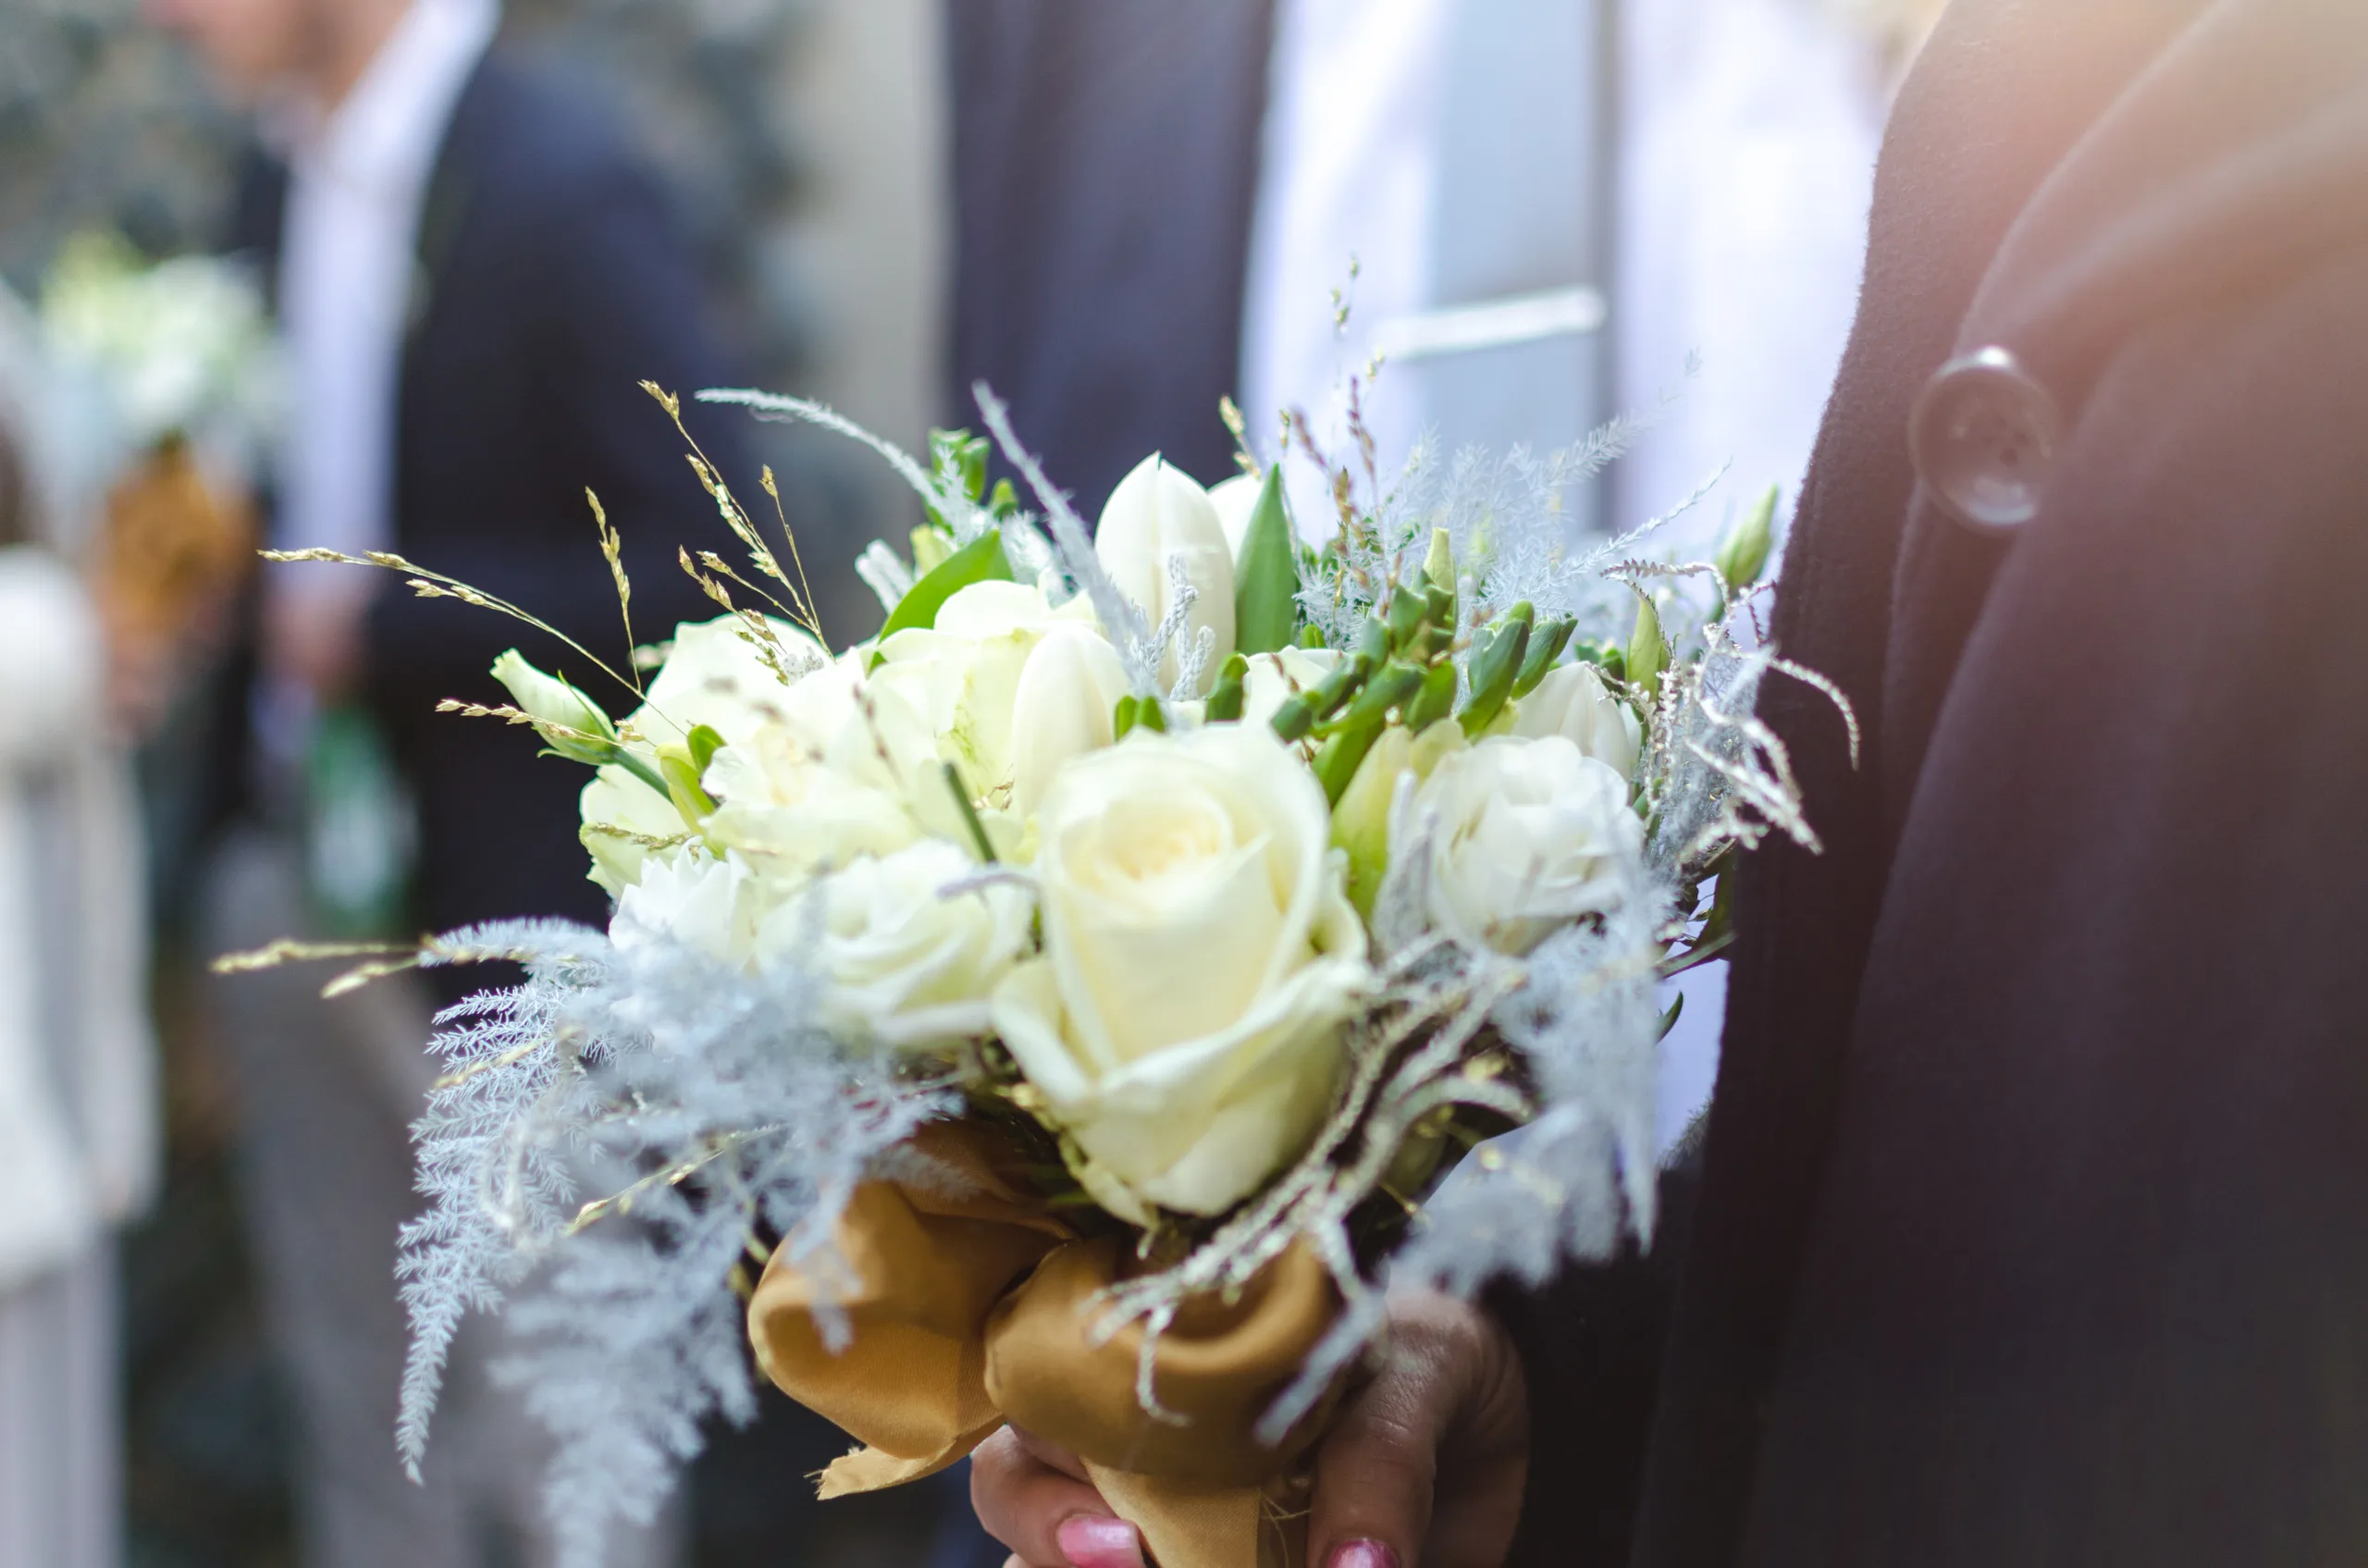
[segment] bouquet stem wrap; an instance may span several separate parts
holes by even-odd
[[[1305,1245],[1294,1245],[1230,1298],[1215,1294],[1188,1299],[1158,1340],[1152,1385],[1165,1419],[1144,1410],[1137,1389],[1143,1326],[1132,1323],[1097,1340],[1098,1293],[1124,1278],[1134,1257],[1117,1238],[1081,1239],[1046,1206],[1023,1197],[997,1169],[1007,1154],[992,1133],[971,1123],[931,1123],[912,1145],[951,1178],[867,1181],[849,1200],[835,1238],[849,1276],[825,1284],[776,1252],[749,1304],[749,1328],[759,1365],[778,1387],[865,1443],[823,1472],[821,1497],[877,1489],[922,1477],[957,1462],[1007,1421],[1078,1453],[1114,1510],[1139,1526],[1161,1568],[1301,1568],[1307,1482],[1299,1462],[1329,1416],[1329,1403],[1310,1414],[1278,1448],[1259,1444],[1252,1428],[1337,1315],[1340,1301],[1324,1266]],[[818,1313],[826,1300],[844,1314],[852,1340],[833,1352]]]

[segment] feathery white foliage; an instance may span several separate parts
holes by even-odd
[[[449,1010],[436,1043],[449,1067],[415,1131],[429,1211],[404,1231],[401,1273],[415,1335],[399,1435],[411,1463],[424,1445],[441,1362],[462,1315],[519,1294],[505,1315],[523,1343],[502,1368],[557,1441],[548,1499],[567,1564],[590,1568],[613,1521],[648,1522],[699,1442],[700,1423],[711,1414],[744,1422],[755,1410],[740,1304],[729,1283],[753,1232],[774,1235],[823,1282],[839,1271],[829,1253],[831,1230],[848,1193],[920,1122],[953,1109],[953,1096],[836,1041],[815,1023],[815,984],[795,969],[746,976],[670,940],[616,948],[601,933],[557,922],[517,922],[465,933],[449,946],[528,956],[529,980]],[[588,1191],[603,1199],[579,1212],[574,1200]]]

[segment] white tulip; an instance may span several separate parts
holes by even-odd
[[[1080,597],[1055,610],[1036,586],[992,580],[966,586],[946,599],[932,627],[901,631],[881,645],[882,665],[870,675],[874,689],[897,692],[926,716],[936,736],[941,758],[956,764],[974,798],[994,812],[1014,809],[1016,772],[1033,744],[1030,729],[1018,725],[1018,703],[1026,672],[1048,636],[1063,629],[1108,647],[1092,625],[1091,606]],[[1108,729],[1109,709],[1125,690],[1123,684],[1102,706],[1101,727]],[[1047,718],[1041,699],[1028,721],[1031,728]]]
[[[1153,1204],[1204,1216],[1228,1209],[1304,1150],[1328,1108],[1343,1060],[1342,1028],[1373,984],[1362,923],[1343,895],[1341,862],[1329,847],[1326,800],[1296,752],[1258,725],[1219,724],[1173,735],[1140,732],[1121,745],[1077,758],[1061,771],[1039,813],[1038,878],[1044,954],[1018,966],[994,994],[993,1023],[1018,1065],[1046,1102],[1046,1120],[1068,1135],[1086,1190],[1109,1211],[1141,1223]]]
[[[1125,671],[1116,652],[1100,632],[1083,625],[1067,624],[1053,627],[1038,643],[1021,672],[1013,698],[1010,748],[1014,809],[1024,817],[1035,814],[1059,769],[1071,759],[1114,744],[1114,707],[1128,692]]]
[[[1440,758],[1414,796],[1418,814],[1430,827],[1429,909],[1434,925],[1460,940],[1517,956],[1527,952],[1560,925],[1611,907],[1623,889],[1626,870],[1642,849],[1643,825],[1630,808],[1630,781],[1606,763],[1586,756],[1568,738],[1557,735],[1537,739],[1497,735]]]
[[[1259,476],[1244,473],[1230,477],[1209,488],[1207,496],[1216,513],[1233,561],[1239,565],[1242,549],[1264,482]]]
[[[1179,649],[1192,646],[1205,628],[1213,634],[1213,645],[1191,697],[1204,696],[1234,648],[1235,584],[1232,551],[1215,507],[1205,491],[1190,478],[1153,454],[1122,479],[1102,512],[1094,542],[1098,560],[1120,590],[1141,607],[1154,631],[1167,614],[1174,599],[1169,562],[1180,559],[1185,579],[1198,592],[1182,631],[1165,656],[1158,676],[1166,686],[1177,680]]]
[[[1584,754],[1607,764],[1625,779],[1634,779],[1642,746],[1642,730],[1636,712],[1610,691],[1593,664],[1578,661],[1556,667],[1528,696],[1518,700],[1509,733],[1532,739],[1559,735],[1572,742]]]
[[[799,900],[782,905],[766,917],[757,937],[759,960],[809,965],[825,982],[822,1019],[836,1033],[916,1050],[982,1036],[992,1028],[990,999],[996,986],[1031,945],[1032,901],[1022,889],[1003,883],[947,895],[944,889],[978,870],[969,857],[946,840],[925,839],[890,856],[860,858],[822,881],[819,912]]]
[[[555,751],[592,762],[614,754],[616,730],[607,714],[574,685],[532,665],[514,648],[499,656],[489,672],[507,689],[515,706],[531,719],[537,733]]]

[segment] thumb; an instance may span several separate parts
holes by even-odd
[[[1318,1451],[1310,1531],[1311,1562],[1321,1568],[1496,1568],[1510,1542],[1525,1477],[1527,1415],[1517,1363],[1499,1331],[1472,1306],[1441,1296],[1424,1294],[1392,1303],[1390,1340],[1375,1376],[1343,1409]]]

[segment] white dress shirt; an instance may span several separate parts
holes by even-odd
[[[288,151],[290,172],[282,241],[278,304],[291,382],[280,463],[280,496],[273,543],[284,549],[327,548],[353,554],[391,546],[396,401],[402,341],[415,287],[417,231],[426,188],[458,95],[494,33],[498,19],[493,0],[415,0],[347,97],[326,116],[299,117]],[[274,591],[344,588],[339,572],[300,568],[284,571]]]
[[[1401,327],[1495,301],[1559,332],[1387,365],[1364,403],[1386,483],[1427,431],[1447,446],[1563,446],[1611,414],[1659,412],[1657,421],[1600,489],[1574,499],[1573,517],[1624,530],[1671,508],[1724,463],[1727,481],[1647,549],[1699,559],[1727,516],[1774,483],[1795,494],[1855,310],[1886,89],[1878,51],[1825,0],[1621,0],[1619,59],[1602,59],[1601,0],[1280,0],[1244,309],[1241,397],[1255,446],[1271,456],[1277,409],[1302,407],[1336,463],[1348,455],[1338,387]],[[1659,1125],[1665,1148],[1706,1101],[1716,1072],[1725,965],[1686,977],[1687,1009],[1663,1048]],[[1331,504],[1311,464],[1286,466],[1301,525],[1328,532]],[[1617,82],[1616,147],[1605,157],[1596,94]],[[1348,329],[1336,332],[1327,299],[1359,262]]]

